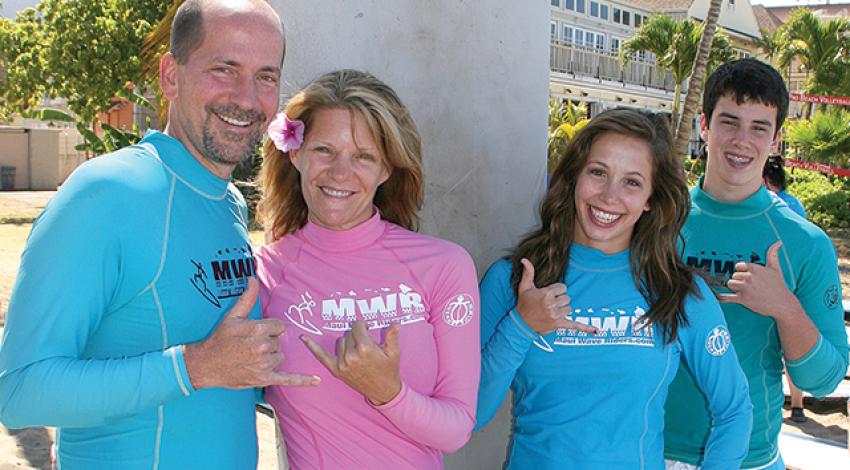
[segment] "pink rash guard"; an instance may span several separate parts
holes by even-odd
[[[279,318],[287,324],[280,341],[285,358],[281,371],[320,376],[322,385],[314,388],[268,387],[266,397],[276,411],[286,443],[289,462],[294,469],[443,469],[442,452],[454,452],[466,443],[473,428],[480,368],[479,329],[479,299],[475,267],[467,252],[453,243],[421,235],[380,219],[378,212],[371,219],[348,231],[331,231],[309,222],[303,228],[261,249],[257,256],[264,317]],[[381,344],[385,329],[393,323],[402,323],[399,338],[402,390],[396,398],[382,406],[372,406],[365,397],[334,377],[309,351],[298,336],[308,335],[332,355],[338,338],[346,334],[354,320],[366,320],[372,339]]]

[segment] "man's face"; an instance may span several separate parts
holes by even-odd
[[[777,108],[747,99],[741,105],[736,102],[734,95],[728,94],[720,97],[711,117],[710,125],[704,114],[701,120],[700,136],[707,142],[708,157],[703,188],[709,195],[721,201],[736,202],[745,199],[755,193],[762,183],[763,168],[770,152],[776,148],[779,138],[776,127]]]
[[[216,12],[204,13],[204,36],[202,44],[190,53],[184,64],[177,64],[173,57],[167,56],[161,68],[163,91],[170,103],[169,134],[180,140],[203,165],[222,178],[229,177],[232,167],[250,156],[255,152],[265,130],[277,111],[279,100],[280,65],[283,57],[283,43],[280,28],[266,17],[252,12],[223,14]]]

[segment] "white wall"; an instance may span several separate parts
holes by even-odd
[[[347,67],[367,70],[394,87],[411,111],[423,137],[426,184],[426,195],[422,231],[459,242],[474,256],[480,273],[519,239],[534,223],[536,207],[544,189],[547,117],[549,2],[490,1],[482,12],[482,3],[460,0],[405,1],[381,2],[377,1],[279,0],[271,2],[283,17],[287,33],[287,55],[283,70],[285,96],[327,70]],[[507,417],[504,413],[464,449],[446,459],[448,469],[500,469],[507,441]]]

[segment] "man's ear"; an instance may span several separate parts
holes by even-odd
[[[708,117],[703,112],[700,117],[700,126],[699,133],[701,140],[706,141],[708,140],[708,132],[709,128]]]
[[[776,134],[772,143],[771,144],[770,149],[770,153],[773,154],[778,154],[779,152],[779,144],[781,143],[782,139],[782,131],[780,128],[776,133]]]
[[[159,82],[165,99],[169,101],[174,101],[177,97],[178,92],[177,77],[177,69],[178,65],[173,55],[169,52],[164,54],[160,62],[159,69]]]

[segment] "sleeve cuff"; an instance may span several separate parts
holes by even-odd
[[[408,393],[408,387],[404,381],[402,381],[401,388],[399,392],[393,399],[386,403],[381,405],[376,405],[371,402],[368,398],[364,397],[364,398],[369,405],[378,410],[384,412],[394,408],[400,404],[404,400]]]
[[[509,321],[503,321],[508,327],[508,329],[511,333],[511,338],[523,338],[527,342],[532,342],[540,336],[525,323],[518,311],[513,307],[508,314]]]
[[[795,360],[791,361],[786,361],[786,366],[790,368],[794,368],[802,366],[807,363],[811,360],[816,356],[823,346],[824,341],[823,336],[819,334],[816,344],[812,348],[811,350],[801,357]]]
[[[184,352],[184,345],[177,345],[165,350],[163,354],[170,358],[176,380],[179,387],[184,396],[188,396],[196,390],[192,386],[185,363],[183,354]]]

